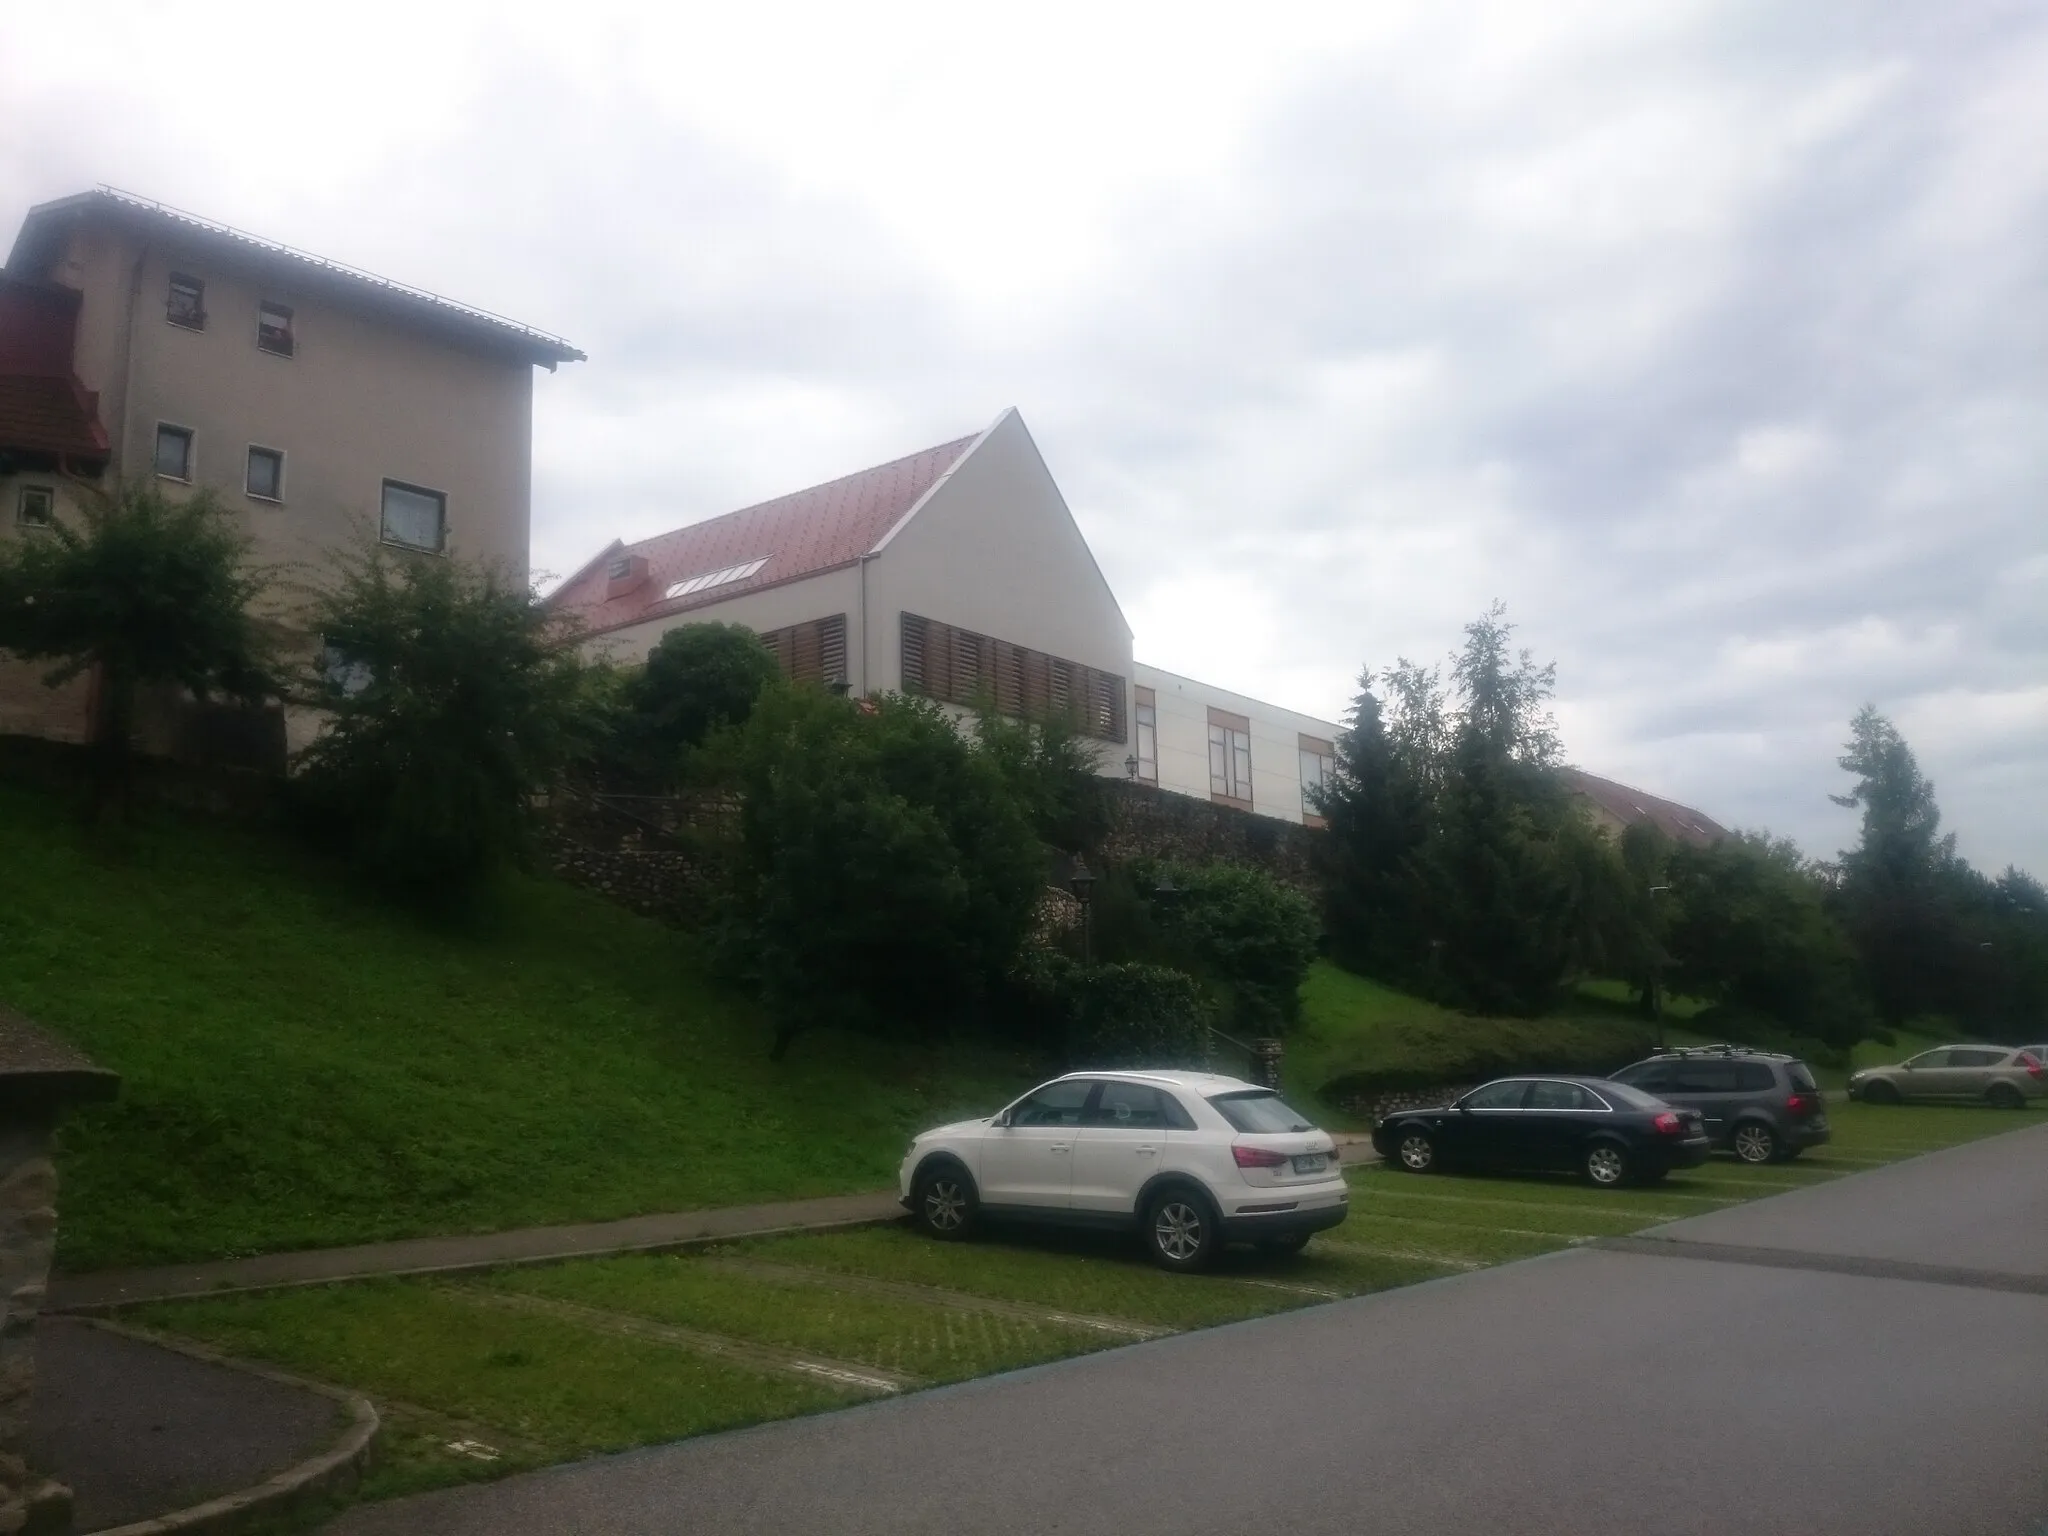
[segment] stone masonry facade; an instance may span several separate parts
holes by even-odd
[[[34,1375],[33,1328],[42,1305],[55,1242],[57,1174],[51,1158],[49,1122],[16,1119],[0,1127],[0,1536],[12,1536],[32,1528],[62,1529],[65,1513],[53,1507],[62,1501],[57,1490],[31,1474],[23,1458]]]

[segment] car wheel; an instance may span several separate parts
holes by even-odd
[[[1395,1161],[1400,1168],[1413,1173],[1434,1172],[1437,1165],[1437,1152],[1433,1140],[1428,1133],[1419,1129],[1409,1129],[1402,1132],[1395,1146]]]
[[[913,1215],[918,1226],[930,1236],[943,1240],[954,1240],[964,1237],[971,1231],[978,1213],[978,1201],[971,1179],[958,1164],[942,1164],[920,1173],[913,1191]]]
[[[1586,1154],[1584,1168],[1589,1181],[1599,1187],[1616,1187],[1626,1182],[1630,1173],[1630,1160],[1626,1151],[1620,1146],[1611,1142],[1602,1142],[1594,1145]]]
[[[1258,1251],[1265,1255],[1277,1257],[1297,1254],[1304,1250],[1310,1239],[1311,1233],[1298,1233],[1261,1240],[1256,1246]]]
[[[1756,1122],[1750,1122],[1737,1126],[1730,1143],[1739,1160],[1754,1165],[1769,1163],[1777,1158],[1779,1150],[1778,1138],[1769,1126]]]
[[[1986,1099],[1991,1106],[1999,1109],[2016,1110],[2025,1108],[2025,1097],[2017,1087],[2007,1082],[1996,1082],[1987,1090]]]
[[[1154,1261],[1170,1271],[1191,1272],[1208,1267],[1222,1245],[1218,1224],[1207,1202],[1187,1188],[1171,1187],[1153,1196],[1147,1204],[1144,1229],[1147,1249]]]
[[[1876,1105],[1898,1105],[1901,1101],[1901,1096],[1896,1086],[1888,1082],[1880,1080],[1869,1084],[1864,1088],[1863,1097],[1866,1103]]]

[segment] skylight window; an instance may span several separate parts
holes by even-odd
[[[673,584],[665,591],[665,599],[673,599],[748,578],[760,571],[767,562],[767,556],[751,561],[703,574]]]

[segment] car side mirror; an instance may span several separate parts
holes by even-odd
[[[1012,1112],[1006,1109],[995,1116],[992,1124],[994,1128],[1009,1128],[1012,1123]]]

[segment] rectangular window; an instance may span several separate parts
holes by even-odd
[[[446,522],[446,495],[440,492],[388,480],[382,486],[381,536],[384,542],[437,553],[445,548]]]
[[[154,467],[158,475],[183,481],[193,479],[194,434],[190,429],[161,423],[157,427]]]
[[[1211,708],[1209,712],[1209,744],[1212,799],[1251,809],[1253,799],[1249,726],[1248,718]]]
[[[24,528],[45,528],[54,524],[54,492],[52,488],[40,486],[21,486],[17,502],[17,523]]]
[[[1140,781],[1157,784],[1158,780],[1156,695],[1153,689],[1138,686],[1135,690],[1135,708],[1137,777]]]
[[[206,319],[203,297],[205,285],[199,280],[182,274],[172,273],[169,279],[167,302],[167,319],[173,324],[196,330],[204,330]]]
[[[293,311],[289,307],[266,301],[259,305],[257,344],[259,349],[279,356],[290,357],[294,355]]]
[[[245,484],[246,494],[252,498],[276,502],[282,502],[283,470],[284,456],[281,451],[251,445],[248,451]]]
[[[1322,827],[1327,824],[1320,810],[1320,794],[1329,781],[1334,769],[1334,744],[1326,740],[1301,734],[1298,738],[1303,819],[1306,824],[1315,827]]]

